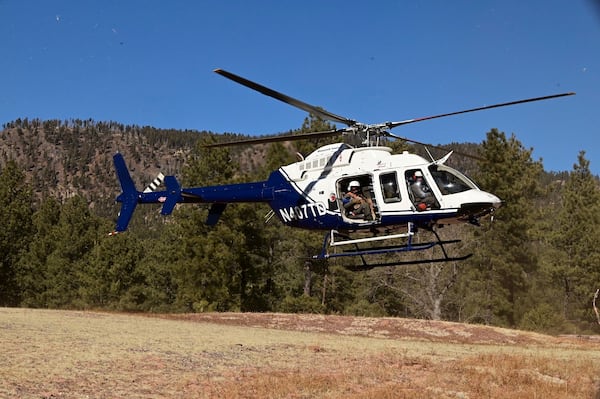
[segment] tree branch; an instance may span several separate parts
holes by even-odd
[[[600,291],[598,288],[594,295],[593,302],[593,308],[597,317],[598,323],[599,325],[600,323],[600,317],[598,309],[596,306],[596,299],[598,298]]]

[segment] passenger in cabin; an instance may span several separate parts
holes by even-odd
[[[380,178],[383,197],[385,203],[397,202],[401,201],[400,195],[397,184],[395,174],[387,174],[389,175],[384,175]]]
[[[343,202],[347,215],[351,218],[362,218],[368,221],[374,220],[372,201],[364,196],[359,182],[355,180],[349,183],[347,192],[343,198]]]
[[[415,205],[418,211],[423,211],[429,209],[435,205],[436,201],[432,193],[430,188],[424,180],[423,175],[421,171],[417,170],[409,180],[410,186],[411,191],[413,195]]]
[[[396,187],[395,187],[393,182],[389,181],[382,185],[382,188],[384,199],[387,203],[387,201],[395,198],[396,196]]]

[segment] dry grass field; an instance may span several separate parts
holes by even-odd
[[[232,314],[140,315],[86,312],[0,308],[0,398],[367,398],[597,398],[600,385],[600,340],[581,337],[557,337],[497,328],[442,322],[388,318],[364,318],[333,316],[266,314]]]

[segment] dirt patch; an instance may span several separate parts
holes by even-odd
[[[415,339],[424,341],[469,344],[555,345],[565,342],[575,343],[581,341],[581,337],[573,336],[564,336],[557,338],[541,334],[493,327],[440,321],[394,318],[373,318],[329,315],[318,315],[263,313],[202,313],[200,314],[180,314],[156,315],[155,317],[196,322],[207,322],[225,325],[240,326],[296,331],[301,331],[399,340],[404,339]]]

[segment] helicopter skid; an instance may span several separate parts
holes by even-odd
[[[389,267],[404,266],[424,264],[441,263],[445,262],[458,261],[462,261],[470,258],[473,254],[468,254],[463,256],[457,257],[444,257],[433,259],[422,259],[406,260],[389,262],[375,263],[368,263],[364,262],[360,265],[345,266],[345,268],[351,271],[364,271],[371,270],[375,268],[384,267]]]
[[[369,270],[378,267],[399,266],[406,265],[425,264],[465,260],[472,256],[472,254],[456,257],[449,256],[443,246],[461,242],[461,240],[441,240],[438,234],[432,230],[437,240],[428,242],[418,243],[413,243],[412,238],[414,234],[412,227],[409,224],[407,233],[353,239],[347,235],[341,234],[334,230],[327,233],[323,244],[322,252],[319,255],[313,256],[313,259],[328,259],[354,257],[359,257],[361,261],[361,265],[345,266],[349,270],[356,271]],[[381,255],[386,254],[430,250],[437,246],[441,247],[443,257],[431,259],[421,259],[399,260],[372,263],[367,261],[367,256]],[[397,238],[407,238],[406,243],[398,245],[379,246],[366,248],[360,248],[358,244],[395,239]],[[346,245],[352,245],[353,249],[346,249],[341,252],[331,253],[326,252],[328,247],[340,247]]]

